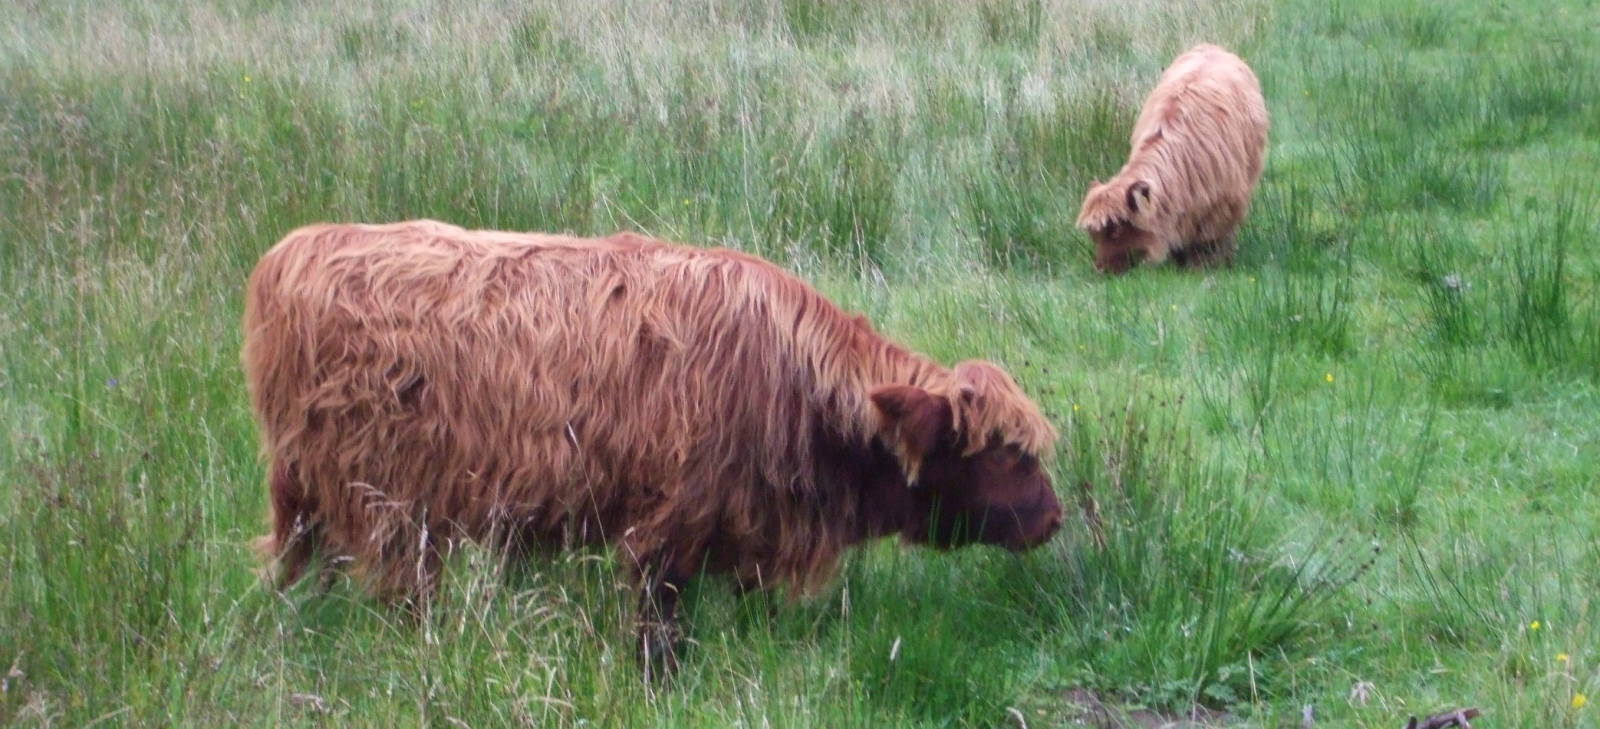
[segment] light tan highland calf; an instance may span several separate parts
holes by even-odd
[[[1096,243],[1096,267],[1104,273],[1120,274],[1142,261],[1160,263],[1170,258],[1181,265],[1205,266],[1231,261],[1235,250],[1234,234],[1246,215],[1265,161],[1269,119],[1257,77],[1240,58],[1215,45],[1199,45],[1180,56],[1168,67],[1146,101],[1132,133],[1130,158],[1114,179],[1091,183],[1077,222]]]

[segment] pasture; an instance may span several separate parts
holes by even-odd
[[[296,3],[263,0],[22,2],[0,12],[0,724],[11,726],[1069,727],[1085,717],[1083,697],[1170,713],[1202,704],[1238,726],[1297,726],[1308,704],[1319,726],[1399,727],[1408,715],[1477,705],[1487,727],[1600,727],[1600,409],[1600,43],[1600,5],[1584,0],[1504,4],[1445,1],[772,0]],[[291,228],[319,220],[388,221],[424,216],[472,227],[602,234],[620,230],[759,253],[798,273],[890,336],[945,363],[976,356],[1004,363],[1062,431],[1054,482],[1074,516],[1053,543],[1022,556],[982,548],[944,554],[883,542],[853,553],[832,585],[815,596],[735,595],[722,580],[703,580],[686,595],[691,646],[670,690],[642,685],[633,652],[632,595],[606,552],[573,552],[508,563],[472,548],[454,556],[440,600],[415,621],[342,582],[275,594],[259,582],[249,540],[265,531],[266,485],[238,360],[244,282],[257,257]],[[1203,40],[1235,49],[1259,74],[1273,119],[1268,164],[1233,267],[1205,273],[1146,267],[1114,280],[1093,272],[1089,240],[1071,227],[1088,181],[1116,174],[1142,97],[1171,57]],[[1091,497],[1104,545],[1078,515]]]

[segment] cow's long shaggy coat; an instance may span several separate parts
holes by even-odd
[[[914,481],[920,453],[894,438],[869,394],[881,384],[912,384],[945,400],[968,453],[1002,440],[1032,455],[1048,450],[1056,435],[1048,422],[1002,370],[978,361],[947,369],[886,339],[777,267],[745,254],[672,245],[624,234],[602,239],[469,231],[429,220],[389,225],[320,225],[294,231],[265,255],[249,280],[243,362],[270,463],[273,525],[260,546],[279,562],[280,580],[293,581],[313,554],[349,559],[379,593],[403,596],[430,589],[442,550],[457,539],[610,542],[641,561],[670,550],[701,555],[746,581],[811,585],[829,574],[841,549],[880,530],[870,507],[829,475],[852,466],[829,460],[830,448],[882,442]]]
[[[1143,259],[1156,264],[1174,256],[1181,263],[1208,263],[1231,259],[1235,246],[1233,235],[1246,216],[1265,162],[1269,118],[1258,80],[1250,68],[1238,57],[1219,46],[1202,44],[1179,56],[1165,71],[1143,106],[1132,134],[1130,159],[1116,176],[1105,183],[1094,182],[1086,195],[1077,224],[1090,233],[1097,245],[1097,267],[1117,274]]]

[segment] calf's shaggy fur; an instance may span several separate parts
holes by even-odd
[[[1112,180],[1091,183],[1077,222],[1096,243],[1096,267],[1106,273],[1122,273],[1143,260],[1157,264],[1171,258],[1181,265],[1208,265],[1232,260],[1236,247],[1233,235],[1246,216],[1265,161],[1269,119],[1258,81],[1251,69],[1235,55],[1215,45],[1199,45],[1178,57],[1164,73],[1146,101],[1133,130],[1130,159]]]
[[[626,233],[600,239],[465,230],[429,220],[387,225],[319,225],[296,230],[265,254],[248,282],[243,360],[270,467],[271,532],[259,545],[276,561],[280,584],[293,583],[311,561],[349,563],[379,594],[409,599],[428,595],[448,548],[464,538],[506,549],[536,544],[612,543],[642,580],[641,648],[671,666],[677,588],[701,568],[732,573],[742,584],[814,586],[827,577],[844,547],[891,533],[943,547],[977,541],[1023,550],[1047,539],[1059,525],[1062,509],[1038,461],[1057,437],[1049,422],[999,367],[974,360],[948,370],[889,341],[774,265],[744,254],[666,244]]]

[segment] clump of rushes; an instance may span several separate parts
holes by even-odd
[[[1090,656],[1088,683],[1146,704],[1171,707],[1199,704],[1223,706],[1257,698],[1281,685],[1278,658],[1297,649],[1296,639],[1328,621],[1338,597],[1373,566],[1380,552],[1378,543],[1344,536],[1284,534],[1262,513],[1262,495],[1236,485],[1198,458],[1193,440],[1181,429],[1183,400],[1138,397],[1108,415],[1073,419],[1059,482],[1076,484],[1087,527],[1063,544],[1051,601],[1075,656]]]

